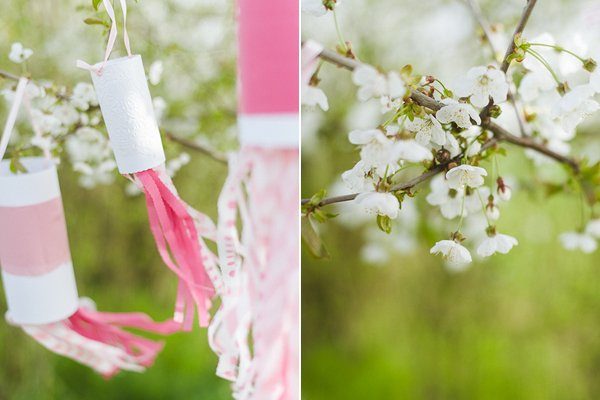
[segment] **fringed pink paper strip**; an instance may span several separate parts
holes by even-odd
[[[294,149],[285,150],[245,147],[230,163],[230,172],[219,201],[218,243],[225,289],[220,293],[223,301],[209,329],[211,345],[220,357],[218,374],[234,382],[234,395],[236,399],[286,400],[298,398],[299,336],[299,256],[298,237],[299,227],[297,202],[298,196],[298,151]],[[243,228],[240,241],[236,227],[238,212],[241,217]]]

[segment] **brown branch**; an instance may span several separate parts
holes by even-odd
[[[3,70],[0,70],[0,77],[11,80],[17,81],[21,78],[18,76]]]
[[[180,137],[170,132],[166,132],[165,135],[168,139],[179,144],[183,146],[199,152],[208,156],[221,163],[227,164],[228,160],[226,155],[208,146],[200,144],[191,140]]]
[[[473,16],[481,28],[483,32],[485,40],[488,44],[492,52],[494,60],[497,61],[496,57],[498,56],[499,52],[495,47],[492,38],[492,28],[490,23],[483,13],[477,0],[466,0]],[[527,136],[527,131],[525,127],[526,125],[519,106],[511,88],[509,89],[507,97],[513,107],[518,123],[520,132],[522,136]],[[511,86],[515,86],[511,84]]]
[[[512,134],[502,127],[493,122],[488,120],[482,122],[481,127],[488,130],[494,134],[494,138],[485,143],[482,147],[481,152],[498,143],[504,141],[523,148],[528,148],[545,155],[561,163],[568,165],[575,173],[579,173],[579,164],[574,159],[564,156],[553,151],[542,144],[538,143],[527,137],[519,137]],[[450,162],[460,161],[462,154],[456,158],[445,164],[440,164],[423,174],[418,176],[407,182],[396,185],[391,188],[392,191],[403,190],[409,189],[439,173],[445,169]],[[345,57],[329,49],[324,49],[320,55],[322,59],[329,62],[352,71],[363,63],[356,60]],[[418,91],[411,89],[410,98],[416,103],[433,111],[437,111],[444,106],[444,104]],[[317,206],[322,206],[335,203],[349,201],[353,200],[359,193],[357,193],[327,198],[321,201]],[[300,204],[307,204],[310,199],[302,199]],[[530,2],[535,2],[535,0],[530,0]]]
[[[537,0],[527,0],[527,3],[524,9],[518,24],[513,34],[512,39],[506,52],[501,65],[500,69],[506,73],[510,64],[509,57],[514,52],[515,48],[515,38],[521,35],[524,30],[530,16],[536,4]]]

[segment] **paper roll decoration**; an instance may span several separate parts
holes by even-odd
[[[101,74],[91,73],[92,78],[118,168],[121,174],[131,174],[155,168],[159,166],[165,162],[165,156],[142,61],[140,55],[136,55],[107,61],[104,66]],[[99,69],[103,63],[94,66]]]
[[[242,145],[276,148],[299,148],[299,117],[298,113],[299,95],[298,74],[299,56],[298,52],[299,42],[299,19],[297,1],[238,0],[238,57],[239,97],[238,124],[240,141]]]
[[[0,262],[4,287],[8,306],[6,317],[11,324],[17,325],[48,349],[77,361],[108,377],[122,370],[140,371],[152,364],[163,344],[123,331],[121,327],[132,327],[165,334],[175,330],[171,323],[156,323],[143,313],[101,313],[96,311],[94,303],[88,299],[79,299],[77,291],[70,252],[59,184],[55,165],[49,159],[32,157],[20,159],[28,172],[15,174],[10,171],[10,161],[0,162]]]
[[[298,112],[298,58],[298,6],[294,1],[239,0],[238,68],[240,96],[238,121],[241,151],[230,159],[228,176],[219,198],[218,246],[223,285],[219,293],[222,303],[209,328],[210,347],[219,355],[218,375],[233,382],[234,397],[239,400],[297,400],[299,391],[299,290],[298,149],[299,135]],[[244,227],[241,235],[236,231],[238,214]]]
[[[79,301],[69,248],[57,175],[53,164],[41,157],[23,160],[30,173],[15,176],[9,172],[9,161],[4,161],[0,166],[0,263],[2,267],[2,275],[8,307],[7,317],[15,324],[45,324],[59,321],[68,318],[77,310]]]
[[[191,330],[196,309],[200,325],[207,326],[209,321],[209,310],[214,291],[213,281],[219,280],[215,257],[204,243],[199,232],[205,232],[204,227],[210,224],[210,220],[190,207],[179,198],[170,178],[164,171],[165,157],[141,57],[134,55],[95,64],[89,68],[119,170],[122,174],[127,175],[138,185],[145,195],[151,229],[160,255],[165,263],[179,278],[178,292],[174,320],[180,324],[183,330]]]

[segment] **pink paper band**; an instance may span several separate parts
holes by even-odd
[[[70,254],[61,198],[59,197],[42,203],[20,207],[0,207],[0,261],[3,270],[13,275],[26,276],[36,276],[45,274],[70,261]]]
[[[239,29],[238,33],[239,53],[240,98],[239,111],[244,114],[287,113],[298,112],[299,96],[298,82],[299,76],[299,8],[297,2],[289,0],[239,0]]]

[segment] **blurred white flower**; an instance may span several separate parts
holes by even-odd
[[[446,175],[448,186],[453,189],[460,189],[466,186],[473,188],[476,188],[484,184],[484,176],[487,176],[487,172],[484,168],[468,165],[460,165],[449,170]]]
[[[167,108],[167,103],[162,97],[158,96],[154,98],[153,99],[153,106],[156,118],[159,122],[163,119],[165,112]]]
[[[113,158],[108,139],[98,130],[88,127],[84,127],[78,129],[73,135],[68,137],[65,146],[74,170],[82,174],[79,180],[81,185],[86,188],[92,188],[100,184],[108,184],[113,183],[116,164]]]
[[[301,96],[302,104],[310,107],[314,107],[319,106],[323,111],[327,111],[329,108],[328,99],[323,90],[317,87],[308,85],[302,85],[302,94]]]
[[[405,126],[411,132],[415,133],[415,138],[418,143],[424,146],[428,145],[432,142],[439,145],[444,145],[446,142],[446,135],[441,125],[436,118],[429,114],[423,119],[416,116],[413,121],[407,120]]]
[[[568,250],[579,250],[585,253],[590,253],[594,252],[597,248],[597,243],[595,239],[590,234],[572,231],[570,232],[566,232],[560,235],[559,238],[564,248]]]
[[[35,136],[30,140],[31,145],[40,149],[46,154],[50,153],[52,150],[56,148],[56,144],[52,137],[46,136]]]
[[[91,84],[84,82],[80,82],[76,84],[73,90],[73,93],[70,100],[73,105],[80,110],[84,111],[88,110],[90,106],[97,106],[98,104],[94,88]]]
[[[12,44],[10,53],[9,54],[9,60],[15,63],[22,63],[28,59],[33,53],[32,49],[24,48],[22,44],[18,42]]]
[[[472,258],[470,253],[467,248],[456,242],[452,240],[443,240],[437,242],[430,250],[430,254],[441,254],[444,260],[448,262],[452,266],[460,265],[465,264],[472,262]]]
[[[455,93],[461,97],[469,97],[472,104],[478,107],[485,107],[489,102],[491,97],[496,104],[506,101],[509,87],[505,74],[501,71],[492,67],[478,66],[470,69],[465,77],[459,81]]]
[[[301,8],[302,12],[304,12],[314,16],[322,16],[326,14],[328,10],[324,5],[322,0],[301,0]]]
[[[361,65],[354,70],[352,77],[353,81],[359,88],[357,95],[358,99],[363,102],[373,98],[378,98],[384,96],[388,97],[382,101],[383,108],[394,107],[393,100],[404,96],[406,92],[406,86],[397,72],[391,72],[386,76],[373,67],[368,65]]]
[[[56,115],[47,114],[42,111],[38,109],[31,109],[31,122],[35,129],[40,131],[40,133],[44,134],[48,133],[55,137],[66,133],[66,130],[63,125],[60,119],[55,116]]]
[[[495,233],[493,236],[489,236],[483,240],[480,244],[477,249],[477,253],[482,257],[488,257],[496,253],[507,254],[512,248],[512,247],[517,245],[518,243],[517,239],[511,236],[499,233]]]
[[[590,76],[590,86],[595,92],[596,93],[600,93],[600,67],[596,67],[596,69]]]
[[[52,110],[53,116],[57,118],[63,126],[70,126],[76,124],[80,119],[79,113],[72,105],[65,103],[66,104],[61,104],[57,106]]]
[[[148,80],[152,85],[156,85],[160,83],[164,69],[163,66],[163,62],[160,60],[158,60],[153,62],[150,66],[148,74]]]
[[[361,193],[355,198],[355,202],[360,205],[369,213],[375,213],[375,214],[387,216],[392,219],[397,218],[400,208],[400,204],[397,198],[393,194],[386,192],[378,192],[372,191],[370,192]]]
[[[596,238],[600,238],[600,219],[595,219],[589,221],[586,226],[586,233]]]
[[[500,211],[498,206],[494,204],[487,204],[485,208],[485,212],[488,219],[495,221],[499,219],[500,215]]]
[[[167,174],[171,177],[174,177],[177,172],[184,166],[188,164],[191,160],[190,154],[183,152],[176,157],[171,159],[167,162],[165,166]]]
[[[446,105],[436,112],[436,117],[438,121],[445,124],[455,122],[460,128],[467,129],[473,125],[471,120],[475,120],[476,124],[481,124],[481,120],[479,114],[473,107],[473,106],[467,103],[459,103],[458,101],[451,99],[446,99],[442,101]]]
[[[594,91],[590,85],[581,85],[574,88],[563,96],[555,105],[552,111],[554,118],[559,121],[564,130],[568,132],[574,130],[579,123],[592,114],[600,109],[600,104],[593,99]]]
[[[552,76],[546,69],[542,71],[531,71],[526,74],[521,81],[518,90],[523,101],[528,102],[532,101],[538,98],[542,92],[543,92],[555,89],[556,84]]]

